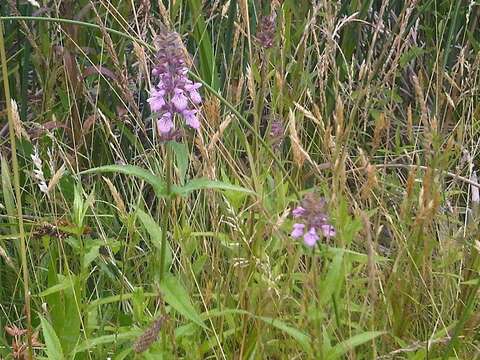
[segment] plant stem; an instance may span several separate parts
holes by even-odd
[[[19,233],[21,258],[23,274],[23,278],[25,302],[25,310],[27,321],[28,359],[32,359],[32,337],[31,316],[30,301],[29,278],[26,249],[25,234],[23,220],[19,173],[19,168],[17,156],[14,121],[11,103],[11,99],[9,89],[8,70],[5,50],[5,46],[3,30],[3,23],[0,23],[0,58],[2,65],[2,74],[4,87],[9,129],[9,136],[11,147],[15,194]]]
[[[167,143],[165,147],[166,151],[166,193],[165,206],[164,210],[162,214],[162,224],[161,228],[162,232],[161,246],[160,257],[160,274],[159,279],[160,283],[162,282],[164,275],[165,260],[167,243],[167,231],[172,199],[171,189],[172,185],[172,163],[171,146]]]

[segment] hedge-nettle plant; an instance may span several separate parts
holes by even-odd
[[[327,212],[327,203],[325,199],[313,193],[310,193],[305,196],[300,205],[293,210],[292,214],[296,221],[293,225],[293,229],[291,235],[293,238],[297,239],[303,236],[304,242],[307,246],[313,247],[320,238],[322,236],[327,238],[334,237],[336,234],[335,228],[329,223]]]
[[[188,77],[188,70],[185,59],[179,36],[176,32],[170,32],[158,37],[156,42],[158,50],[155,65],[152,71],[152,74],[158,82],[151,91],[148,101],[150,105],[151,110],[156,113],[158,117],[157,124],[157,129],[161,138],[168,138],[175,130],[175,118],[176,116],[184,119],[187,125],[194,129],[198,129],[200,125],[197,115],[198,110],[194,107],[200,104],[202,100],[198,90],[202,84],[192,82]]]

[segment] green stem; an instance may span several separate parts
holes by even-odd
[[[197,75],[194,73],[190,72],[190,74],[194,79],[202,84],[204,88],[208,90],[213,95],[231,111],[234,115],[248,130],[252,131],[259,142],[280,169],[297,197],[300,198],[300,195],[296,186],[282,163],[265,140],[261,136],[248,121],[248,120],[241,115],[240,112],[212,87]],[[70,24],[87,27],[99,30],[103,29],[108,32],[128,39],[142,45],[151,51],[155,52],[156,48],[143,40],[111,28],[105,27],[90,23],[75,20],[60,18],[25,16],[6,16],[4,17],[0,17],[0,21],[8,21],[6,20],[17,21],[23,20],[26,21],[39,21],[61,23]]]
[[[19,168],[17,156],[14,121],[11,103],[9,88],[8,70],[5,50],[5,46],[3,30],[3,24],[0,24],[0,58],[2,65],[2,73],[9,128],[9,136],[11,147],[15,194],[19,233],[21,258],[23,277],[25,304],[25,309],[27,321],[28,354],[28,358],[32,360],[32,337],[31,316],[30,301],[29,278],[27,258],[26,244],[22,210],[22,205],[19,175]]]
[[[166,149],[166,193],[165,206],[164,210],[162,214],[162,224],[161,228],[162,232],[161,246],[160,257],[160,273],[159,278],[160,284],[164,278],[165,266],[165,261],[167,242],[167,235],[168,223],[171,207],[172,196],[171,192],[172,182],[172,161],[171,146],[167,143],[165,147]]]

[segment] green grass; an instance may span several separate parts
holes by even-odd
[[[1,187],[0,194],[0,358],[19,359],[18,346],[35,358],[70,359],[480,359],[479,272],[479,204],[476,196],[480,141],[479,61],[480,35],[478,31],[479,3],[441,0],[307,2],[242,0],[236,1],[96,1],[79,0],[70,4],[42,1],[43,11],[27,2],[0,2],[5,51],[0,102]],[[147,101],[151,85],[155,37],[166,26],[180,34],[192,61],[191,75],[203,83],[200,132],[188,130],[180,142],[166,146],[157,139]],[[337,231],[335,238],[321,240],[312,250],[290,236],[293,221],[290,211],[312,190],[329,200],[329,216]],[[256,39],[261,16],[276,11],[274,47],[264,50]],[[273,120],[282,122],[285,129],[280,147],[270,135]],[[159,337],[139,353],[149,333]],[[7,108],[11,97],[18,105],[18,112]],[[41,172],[49,191],[40,191]]]

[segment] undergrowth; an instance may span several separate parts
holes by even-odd
[[[0,358],[99,359],[479,359],[479,182],[476,174],[480,150],[480,42],[478,1],[421,0],[383,1],[216,0],[132,1],[7,0],[0,2],[2,82],[0,104],[1,193],[0,198]],[[147,103],[157,82],[152,72],[156,62],[157,40],[172,32],[179,33],[190,79],[201,83],[202,103],[197,107],[200,129],[185,128],[168,143],[157,130],[158,116]],[[324,233],[309,246],[291,230],[294,224],[303,234],[304,224],[290,213],[307,201],[321,218]]]

